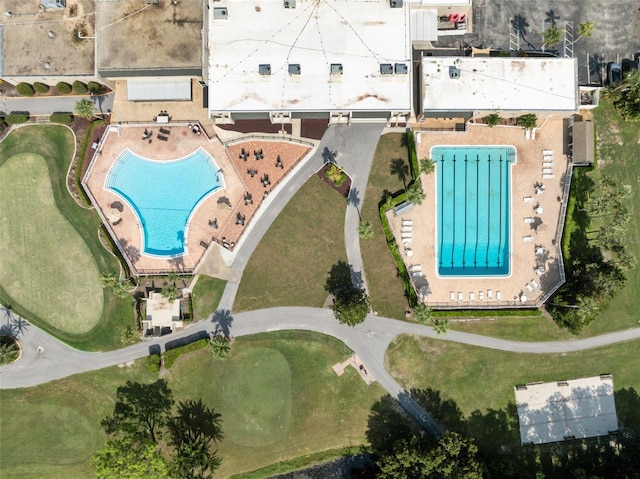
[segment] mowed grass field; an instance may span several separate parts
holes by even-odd
[[[404,189],[405,185],[398,175],[391,172],[395,161],[400,165],[402,161],[407,165],[406,182],[410,181],[408,150],[404,143],[404,133],[390,133],[380,137],[373,161],[361,214],[363,221],[368,221],[373,225],[374,237],[368,240],[360,240],[361,251],[372,307],[381,316],[399,319],[404,319],[404,314],[408,306],[403,283],[397,275],[397,268],[388,248],[378,213],[378,206],[386,192],[394,194]]]
[[[332,364],[345,360],[351,353],[342,343],[330,337],[308,332],[278,332],[236,339],[229,360],[215,360],[207,348],[181,357],[165,375],[177,401],[198,397],[222,414],[222,428],[225,437],[219,448],[222,465],[215,477],[221,478],[258,469],[276,462],[365,442],[365,433],[370,406],[385,392],[379,385],[366,386],[352,367],[339,378],[331,369]],[[75,376],[36,387],[16,390],[0,390],[0,461],[3,478],[45,477],[50,478],[93,477],[90,455],[107,440],[98,423],[112,411],[117,387],[128,381],[150,382],[156,379],[147,369],[142,359],[130,367],[115,367]]]
[[[205,319],[215,311],[224,291],[226,285],[226,281],[204,275],[200,275],[192,292],[192,298],[194,320],[198,320]]]
[[[314,175],[298,191],[271,226],[252,255],[243,274],[234,305],[235,312],[282,306],[303,306],[322,307],[327,296],[324,286],[331,266],[340,260],[346,261],[344,242],[344,222],[347,200]]]
[[[640,391],[640,357],[637,353],[640,341],[632,341],[586,351],[562,354],[519,354],[406,335],[400,335],[393,341],[387,352],[386,359],[387,369],[404,388],[430,388],[441,391],[443,398],[453,399],[465,415],[469,415],[472,411],[504,408],[508,401],[515,401],[513,387],[518,384],[540,381],[550,381],[595,376],[605,373],[613,374],[615,390],[632,387]]]
[[[78,261],[84,264],[93,262],[98,274],[119,272],[118,262],[101,244],[98,237],[100,219],[96,212],[79,207],[66,188],[67,173],[74,154],[75,142],[71,129],[58,125],[33,125],[15,129],[0,142],[0,168],[3,184],[0,202],[2,225],[2,234],[18,234],[21,229],[41,227],[44,231],[24,240],[33,242],[35,248],[23,249],[15,245],[9,254],[16,257],[10,261],[38,264],[42,270],[38,269],[27,271],[29,278],[12,277],[20,272],[13,269],[8,275],[3,273],[0,279],[0,302],[12,308],[15,313],[33,322],[46,331],[78,349],[93,350],[105,350],[121,347],[120,334],[128,326],[133,326],[133,311],[130,298],[118,299],[107,289],[96,292],[98,298],[82,298],[83,292],[73,290],[74,284],[68,282],[61,269],[52,275],[46,275],[48,263],[58,264],[64,260],[66,268],[75,268],[71,263]],[[24,154],[43,158],[46,162],[46,169],[41,171],[48,175],[49,187],[55,204],[46,207],[57,209],[60,215],[76,233],[85,247],[76,241],[73,249],[46,224],[42,225],[42,217],[34,225],[34,218],[40,214],[34,210],[20,217],[7,206],[9,201],[4,182],[18,182],[27,186],[31,180],[23,171],[6,175],[5,165],[13,158]],[[33,286],[32,291],[21,291],[22,295],[28,295],[27,301],[33,301],[48,294],[53,297],[56,290],[60,298],[66,298],[65,308],[56,314],[72,313],[76,303],[101,301],[102,306],[95,313],[101,315],[100,321],[89,331],[82,333],[68,332],[52,324],[48,315],[35,313],[31,304],[24,304],[9,293],[10,283],[16,281]],[[43,192],[30,192],[35,196],[27,201],[32,203],[43,198]],[[0,248],[8,248],[7,241],[2,241]],[[91,314],[82,321],[93,321]],[[5,261],[6,254],[3,249],[1,261]],[[92,257],[81,259],[88,251]],[[16,194],[30,195],[28,191]],[[6,229],[19,230],[9,233]]]
[[[17,302],[56,328],[69,333],[85,333],[94,328],[101,318],[103,306],[103,295],[98,268],[90,251],[78,233],[56,208],[48,172],[46,160],[38,155],[23,153],[9,158],[0,168],[0,190],[2,194],[0,202],[3,213],[0,217],[0,276],[5,291]]]

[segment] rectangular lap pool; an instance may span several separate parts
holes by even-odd
[[[516,161],[516,149],[512,146],[434,146],[431,150],[431,159],[436,163],[437,183],[437,271],[440,276],[508,276],[510,272],[510,197],[511,167]]]

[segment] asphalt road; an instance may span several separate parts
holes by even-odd
[[[27,112],[31,115],[49,115],[55,112],[66,112],[70,113],[74,112],[76,102],[80,99],[89,97],[66,96],[62,97],[58,97],[42,98],[44,97],[30,98],[24,97],[14,98],[0,97],[0,114],[15,112]],[[96,107],[96,112],[110,113],[113,107],[114,94],[97,97],[91,97]]]

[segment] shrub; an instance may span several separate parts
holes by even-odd
[[[161,358],[159,353],[155,353],[150,355],[147,357],[147,365],[148,369],[152,374],[156,374],[159,373],[161,364]]]
[[[96,82],[90,81],[87,86],[89,92],[93,94],[97,94],[101,91],[102,87],[102,85],[101,84]]]
[[[35,95],[35,91],[33,86],[31,84],[22,82],[15,87],[17,91],[20,95],[30,97]]]
[[[73,82],[73,92],[77,94],[86,94],[88,90],[87,85],[84,83],[77,80]]]
[[[29,116],[25,113],[13,113],[6,115],[6,116],[4,121],[9,125],[22,124],[27,122],[29,118]]]
[[[407,145],[408,150],[409,154],[411,173],[412,177],[414,180],[419,177],[420,174],[419,163],[416,150],[414,134],[412,130],[408,130],[406,135]]]
[[[56,84],[56,88],[59,93],[65,95],[71,93],[72,89],[71,85],[70,84],[64,82],[60,82]]]
[[[73,115],[69,113],[53,113],[50,117],[49,119],[51,123],[56,123],[63,124],[67,125],[73,123]]]
[[[203,338],[195,341],[191,343],[171,349],[167,350],[164,355],[164,364],[167,369],[171,368],[177,359],[182,355],[196,351],[205,348],[209,342],[207,338]]]
[[[48,92],[50,88],[49,85],[39,82],[35,82],[33,85],[35,92],[39,93],[44,94]]]
[[[331,181],[335,186],[339,187],[343,184],[347,177],[346,176],[342,169],[335,165],[331,165],[325,173],[325,177]]]

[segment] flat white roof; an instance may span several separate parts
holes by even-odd
[[[127,79],[127,97],[128,101],[191,101],[191,78],[140,78],[138,79]]]
[[[424,57],[422,61],[422,98],[423,111],[499,111],[503,110],[522,111],[576,111],[578,107],[577,64],[575,59],[559,58],[445,57]]]
[[[613,380],[611,376],[594,377],[548,383],[527,384],[526,386],[516,386],[515,393],[522,444],[532,443],[537,444],[562,441],[569,438],[585,438],[606,435],[618,429],[614,397]]]
[[[146,316],[151,322],[151,327],[171,327],[173,321],[180,321],[180,300],[178,299],[170,301],[161,294],[157,292],[151,292],[147,300],[147,307]]]
[[[390,8],[388,0],[325,0],[318,2],[305,0],[289,1],[295,8],[285,8],[283,0],[223,0],[212,4],[210,12],[209,45],[209,110],[214,111],[411,111],[411,71],[408,8]],[[380,64],[405,63],[409,70],[406,74],[381,75]],[[330,75],[331,64],[342,64],[342,74]],[[289,74],[289,64],[300,65],[300,75]],[[270,75],[259,75],[259,65],[270,65]]]

